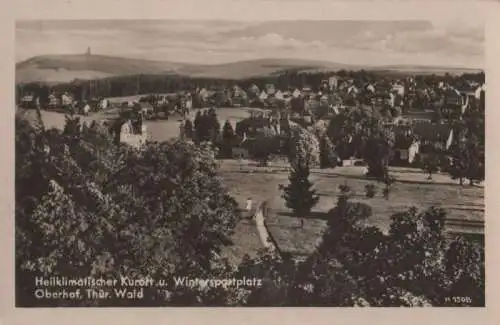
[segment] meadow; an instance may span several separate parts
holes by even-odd
[[[425,174],[417,170],[401,168],[391,168],[391,172],[397,179],[391,190],[388,201],[382,194],[383,185],[367,179],[363,178],[361,169],[354,167],[341,167],[333,169],[313,170],[310,178],[320,198],[318,203],[309,216],[305,218],[303,227],[300,226],[300,220],[292,216],[281,196],[279,185],[288,183],[288,174],[284,169],[280,171],[276,169],[271,172],[259,171],[255,169],[233,167],[229,169],[226,162],[226,167],[221,168],[221,178],[238,202],[244,202],[248,196],[259,202],[266,200],[270,203],[271,212],[267,219],[268,228],[281,250],[300,255],[306,255],[312,252],[319,242],[327,224],[327,212],[335,206],[339,193],[339,185],[348,185],[352,191],[352,201],[362,202],[371,206],[373,214],[366,223],[377,227],[385,233],[389,230],[391,215],[408,210],[412,206],[422,211],[432,206],[441,207],[447,211],[447,230],[452,231],[462,231],[466,224],[468,233],[480,230],[484,218],[484,188],[480,186],[460,186],[445,175],[435,175],[433,181],[428,181]],[[374,184],[377,188],[377,195],[372,198],[365,197],[365,188],[366,184]]]

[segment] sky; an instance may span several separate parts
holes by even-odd
[[[263,58],[288,58],[327,61],[350,64],[387,65],[433,65],[484,68],[484,25],[481,21],[435,20],[372,21],[362,20],[296,20],[264,21],[154,20],[42,20],[18,21],[15,30],[17,62],[39,55],[52,54],[81,54],[90,46],[93,54],[98,54],[166,61],[208,64],[214,64]]]

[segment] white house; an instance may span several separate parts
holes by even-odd
[[[405,86],[402,84],[398,82],[396,82],[392,87],[392,89],[391,90],[401,96],[404,97],[405,93]]]
[[[358,94],[359,92],[358,88],[354,85],[350,85],[347,90],[347,93],[350,94]]]
[[[266,92],[268,95],[272,95],[276,92],[275,85],[270,83],[271,84],[266,84]]]
[[[73,101],[73,99],[70,95],[65,93],[61,97],[62,105],[71,105]]]
[[[268,94],[264,91],[262,91],[259,96],[259,99],[262,101],[264,101],[268,99]]]
[[[89,104],[85,104],[83,108],[83,111],[84,115],[88,115],[90,111],[90,106]]]
[[[282,93],[279,89],[274,95],[274,99],[275,98],[279,100],[284,100],[284,96],[283,91]]]
[[[366,90],[372,93],[375,93],[376,90],[373,84],[367,84],[365,87]]]
[[[302,94],[302,93],[299,89],[295,89],[292,94],[292,97],[295,98],[299,98]]]
[[[479,100],[480,98],[481,100],[481,93],[486,92],[486,83],[482,85],[478,87],[477,87],[474,93],[475,94],[475,98]]]
[[[330,87],[330,89],[336,89],[338,86],[339,78],[336,76],[332,76],[328,79],[328,83]]]
[[[120,139],[121,142],[126,143],[132,146],[137,147],[142,146],[140,145],[144,144],[147,139],[147,129],[146,125],[142,124],[141,130],[141,134],[137,134],[133,133],[133,129],[132,126],[131,121],[127,121],[129,122],[124,123],[121,128]]]
[[[101,109],[107,109],[109,105],[109,103],[107,99],[101,99],[98,104],[98,108]]]

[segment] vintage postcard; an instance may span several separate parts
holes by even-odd
[[[381,16],[315,16],[323,4],[312,0],[309,14],[283,19],[276,8],[307,7],[295,1],[255,2],[266,13],[261,16],[208,15],[159,17],[41,17],[15,19],[15,50],[15,130],[15,307],[486,307],[485,254],[485,120],[490,72],[486,67],[486,15],[438,6],[437,12]],[[342,3],[338,9],[343,13],[350,4]],[[235,13],[239,0],[227,10]]]

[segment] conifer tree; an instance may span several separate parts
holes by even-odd
[[[309,179],[310,170],[307,164],[299,163],[293,167],[289,177],[289,184],[285,187],[281,186],[283,193],[282,197],[285,199],[287,207],[293,210],[295,216],[300,218],[305,217],[318,202],[319,198],[316,192],[313,188],[313,184]]]

